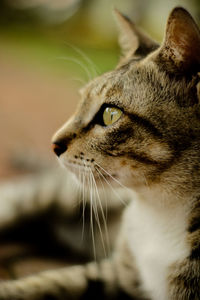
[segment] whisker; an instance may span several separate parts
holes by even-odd
[[[108,233],[107,224],[104,213],[98,189],[92,170],[91,169],[91,174],[93,179],[94,185],[96,191],[97,197],[99,204],[100,209],[103,221],[105,232],[106,241],[108,249],[108,253],[110,253],[110,246],[109,237]],[[101,228],[100,221],[99,221],[99,225],[100,229],[99,227],[102,243],[102,244],[104,251],[105,256],[107,256],[107,250],[106,252],[104,240]],[[98,219],[99,220],[99,216]]]
[[[71,62],[73,62],[79,66],[83,69],[87,76],[88,81],[89,80],[92,80],[92,76],[89,71],[87,67],[79,60],[73,57],[58,57],[55,59],[59,60],[63,60]]]
[[[82,195],[82,185],[81,170],[79,165],[78,168],[78,201],[80,206]]]
[[[127,203],[123,201],[123,200],[114,189],[111,184],[110,184],[106,178],[100,171],[97,167],[96,170],[108,185],[116,196],[120,201],[122,204],[126,206],[127,204]]]
[[[96,192],[97,198],[99,200],[99,204],[101,211],[104,224],[106,239],[107,244],[109,247],[108,237],[108,233],[106,223],[105,217],[103,211],[101,204],[100,198],[98,190],[94,176],[92,172],[92,170],[91,169],[91,174],[93,181]],[[102,244],[104,252],[105,258],[107,255],[107,253],[105,245],[103,233],[101,228],[101,224],[98,213],[97,203],[95,203],[96,205],[95,204],[96,215],[96,219],[98,226],[100,234]]]
[[[89,166],[87,165],[83,165],[72,163],[65,161],[65,163],[63,163],[71,168],[78,169],[85,171],[84,170],[87,172],[89,172]]]
[[[96,165],[100,168],[109,176],[117,183],[122,187],[130,191],[130,189],[124,185],[119,181],[115,178],[107,171],[101,166],[96,162],[95,161],[95,165]]]
[[[64,44],[68,46],[69,47],[70,47],[84,59],[90,66],[92,68],[93,76],[97,76],[100,72],[97,67],[94,63],[81,49],[76,47],[76,46],[69,44],[71,43],[64,42]]]
[[[90,179],[90,222],[91,230],[92,238],[93,250],[94,254],[94,258],[95,262],[97,260],[96,253],[95,239],[94,234],[94,229],[93,214],[93,201],[94,203],[93,195],[92,182],[91,178],[91,174],[90,173],[88,178]]]
[[[71,77],[72,81],[80,82],[79,83],[84,86],[87,82],[87,81],[80,78],[73,77],[72,79]]]
[[[106,252],[104,243],[103,234],[101,228],[100,220],[99,218],[97,204],[95,198],[93,202],[94,206],[93,204],[93,209],[95,217],[96,223],[97,223],[100,234],[101,239],[103,248],[105,255],[106,255],[105,251]],[[93,186],[94,186],[94,181],[92,172],[90,172]],[[95,191],[94,189],[93,191]]]
[[[85,172],[82,172],[82,221],[83,219],[82,228],[82,232],[81,236],[82,240],[83,241],[85,229],[85,209],[86,205],[85,194]]]
[[[106,202],[105,213],[105,218],[107,222],[107,195],[105,189],[104,184],[101,177],[100,176],[98,172],[96,173],[101,183],[103,191],[104,198],[105,204]]]

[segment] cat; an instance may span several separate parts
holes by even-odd
[[[76,113],[70,119],[53,137],[53,148],[60,161],[78,177],[84,173],[85,189],[93,182],[93,188],[100,186],[103,178],[115,187],[117,182],[135,191],[137,195],[125,208],[115,246],[111,256],[100,261],[49,271],[14,281],[4,281],[0,283],[0,299],[87,299],[91,297],[98,299],[106,298],[166,300],[200,300],[200,138],[200,91],[199,87],[200,51],[200,32],[194,20],[186,10],[177,6],[170,14],[167,22],[164,40],[160,46],[141,31],[126,17],[116,10],[120,26],[121,35],[120,39],[123,55],[116,69],[93,80],[81,90],[82,99]]]

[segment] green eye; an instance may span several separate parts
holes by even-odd
[[[114,123],[121,117],[122,113],[122,112],[119,108],[113,107],[109,107],[105,108],[105,109],[103,113],[103,121],[106,126],[112,125]]]

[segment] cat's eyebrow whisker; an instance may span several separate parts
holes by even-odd
[[[72,81],[80,82],[82,86],[83,84],[83,87],[86,83],[86,80],[81,79],[81,78],[74,77],[70,79],[72,79]]]
[[[92,80],[92,76],[87,67],[79,60],[73,57],[65,57],[59,56],[61,57],[56,57],[57,60],[63,60],[75,63],[76,64],[82,68],[86,74],[87,76],[87,78],[89,81]]]
[[[83,58],[90,66],[92,68],[93,76],[98,76],[96,75],[100,74],[100,72],[97,67],[91,59],[79,48],[78,48],[75,46],[69,43],[65,42],[64,43],[64,44],[71,48]]]
[[[96,162],[95,161],[95,165],[97,165],[100,169],[101,167],[101,170],[107,174],[109,176],[117,183],[122,187],[130,191],[130,189],[124,185],[119,181],[115,178],[107,171],[101,166]]]
[[[99,205],[101,212],[104,225],[105,231],[105,235],[108,248],[108,252],[110,252],[109,241],[107,226],[107,224],[104,213],[102,206],[100,197],[97,185],[92,171],[91,169],[91,173],[94,185],[96,191],[97,199],[98,199]],[[97,221],[100,233],[102,244],[105,256],[107,256],[107,251],[105,246],[103,234],[101,229],[101,225],[98,214],[97,204],[95,204],[97,215],[98,220]]]
[[[102,177],[107,184],[112,190],[113,192],[123,205],[127,206],[127,203],[123,201],[121,197],[119,197],[119,196],[112,186],[108,181],[106,178],[97,167],[96,170],[100,175],[101,177],[102,175]]]

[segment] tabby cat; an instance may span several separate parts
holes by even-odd
[[[96,291],[93,295],[94,299],[115,298],[122,298],[162,300],[195,300],[200,299],[200,106],[199,72],[200,68],[200,31],[191,16],[185,9],[178,7],[171,12],[167,23],[164,41],[160,46],[135,27],[131,21],[120,13],[116,12],[120,24],[121,34],[120,42],[125,54],[116,69],[93,80],[81,91],[82,100],[75,115],[56,133],[53,139],[54,150],[62,163],[78,176],[84,173],[84,184],[87,189],[93,181],[93,188],[90,192],[92,198],[93,191],[105,180],[114,187],[119,182],[137,193],[137,198],[129,203],[124,212],[114,251],[110,257],[101,261],[46,272],[14,281],[0,282],[0,299],[82,299],[91,297],[91,288]]]

